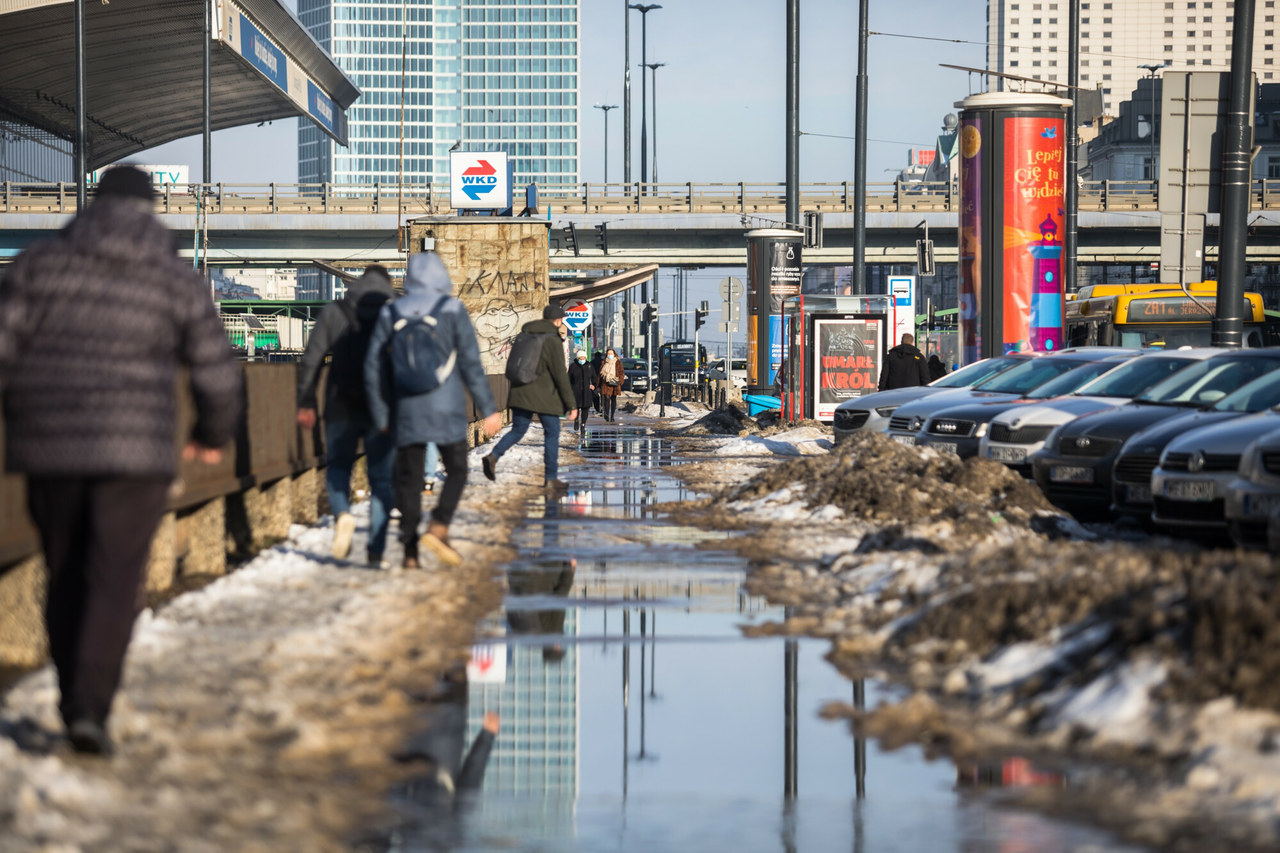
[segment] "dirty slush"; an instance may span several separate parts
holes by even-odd
[[[1115,529],[1084,527],[1054,510],[1036,488],[997,462],[960,459],[899,445],[882,434],[860,433],[827,454],[803,455],[772,464],[757,462],[739,484],[697,504],[697,524],[743,531],[736,546],[754,562],[748,589],[790,609],[786,622],[752,627],[752,632],[829,638],[831,662],[850,678],[870,676],[905,685],[902,700],[863,712],[837,702],[825,708],[889,748],[912,743],[953,759],[1020,754],[1073,768],[1071,796],[1027,790],[1022,801],[1106,825],[1137,843],[1178,850],[1276,849],[1280,840],[1280,687],[1273,676],[1280,665],[1278,566],[1268,555],[1253,552],[1203,549],[1185,542],[1139,536],[1126,543]],[[790,433],[717,411],[681,431],[685,436],[738,435],[737,442],[785,439]],[[720,463],[694,463],[673,469],[691,486],[709,488],[725,479]]]

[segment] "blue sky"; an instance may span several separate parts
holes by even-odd
[[[649,13],[648,61],[667,63],[657,77],[658,178],[664,182],[781,181],[784,177],[785,76],[785,0],[664,0],[662,9]],[[981,67],[985,62],[985,0],[870,0],[870,30],[979,42],[966,44],[872,36],[868,54],[869,139],[868,154],[868,181],[888,180],[905,162],[909,145],[929,148],[945,113],[982,83],[977,77],[938,67],[938,62]],[[857,0],[800,0],[801,44],[801,129],[808,133],[853,137],[858,5]],[[581,178],[598,183],[603,177],[604,117],[592,104],[623,102],[623,0],[581,0]],[[296,181],[296,119],[220,132],[214,135],[214,180],[247,183]],[[807,135],[801,142],[802,181],[852,181],[853,142]],[[134,162],[191,164],[193,178],[198,177],[201,158],[198,136],[135,155]],[[639,179],[640,91],[640,15],[632,12],[633,180]],[[610,179],[622,179],[622,109],[609,111]]]

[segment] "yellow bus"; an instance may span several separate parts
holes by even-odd
[[[1107,284],[1086,286],[1067,298],[1064,325],[1064,346],[1107,346],[1169,348],[1211,346],[1211,325],[1217,302],[1217,281],[1205,281],[1188,285],[1189,297],[1178,284]],[[1261,294],[1247,291],[1244,295],[1244,346],[1259,347],[1271,343]]]

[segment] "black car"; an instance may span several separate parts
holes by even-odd
[[[1043,374],[1045,366],[1066,367],[1023,395],[992,400],[977,400],[941,409],[927,419],[915,441],[917,446],[933,447],[944,452],[954,452],[962,458],[971,458],[978,454],[982,437],[986,435],[992,419],[1013,407],[1072,393],[1108,371],[1112,370],[1138,354],[1137,350],[1117,350],[1116,354],[1098,358],[1095,353],[1083,353],[1078,356],[1057,356],[1051,359],[1041,359],[1035,363]],[[994,380],[979,387],[998,384]]]
[[[1224,352],[1197,361],[1120,407],[1082,416],[1056,428],[1032,459],[1034,478],[1052,503],[1079,516],[1097,517],[1109,514],[1112,500],[1112,477],[1114,464],[1126,439],[1160,421],[1215,404],[1237,388],[1268,372],[1280,368],[1280,348]]]
[[[622,386],[623,391],[646,392],[649,388],[649,382],[648,365],[645,359],[631,358],[621,358],[625,376]]]

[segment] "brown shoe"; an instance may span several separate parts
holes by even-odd
[[[455,567],[462,565],[462,556],[449,545],[448,538],[448,526],[432,520],[428,526],[427,532],[420,538],[419,545],[432,551],[441,562],[449,566]]]
[[[415,557],[406,556],[403,561],[402,568],[405,570],[416,570],[420,568],[418,559]]]

